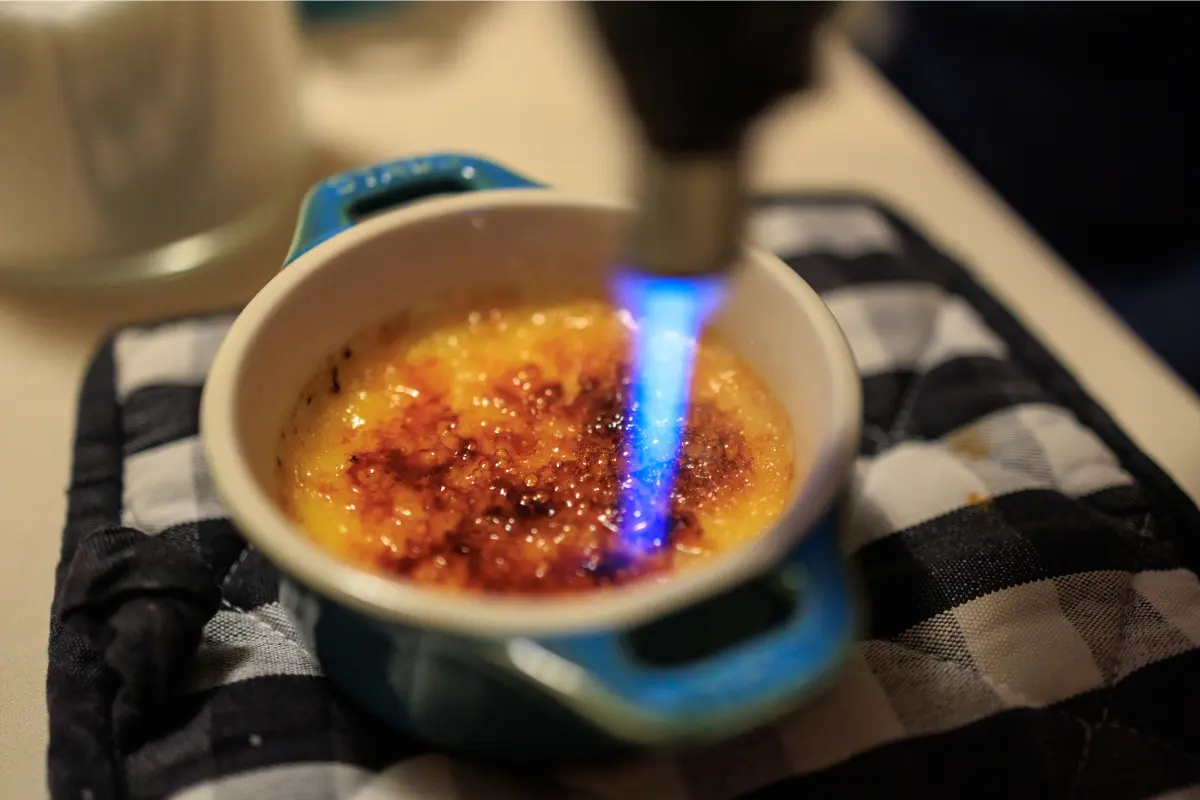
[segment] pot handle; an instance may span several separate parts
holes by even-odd
[[[433,196],[500,189],[545,188],[544,184],[533,181],[489,160],[465,154],[440,153],[387,162],[351,170],[330,177],[310,188],[302,203],[297,227],[284,267],[312,248],[374,214]]]
[[[860,622],[851,586],[838,547],[836,513],[828,515],[793,551],[785,563],[766,576],[707,602],[713,606],[724,603],[727,620],[737,593],[775,592],[787,607],[772,627],[715,653],[648,663],[634,639],[659,643],[683,615],[697,613],[697,608],[687,609],[650,626],[663,626],[657,631],[602,633],[565,638],[519,639],[508,642],[506,664],[537,683],[586,720],[620,739],[642,746],[717,739],[755,726],[825,683],[844,663],[858,634]],[[706,631],[703,620],[695,620],[693,630]]]

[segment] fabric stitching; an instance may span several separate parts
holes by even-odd
[[[879,642],[893,646],[930,661],[960,668],[971,672],[977,675],[992,689],[1003,689],[1024,703],[1030,708],[1046,708],[1047,706],[1034,700],[1005,682],[979,670],[976,666],[931,653],[909,644],[891,639],[871,639],[864,643]]]
[[[315,657],[304,645],[293,640],[274,626],[258,617],[254,613],[235,605],[223,597],[220,604],[228,609],[241,614],[248,618],[256,625],[269,632],[282,641],[315,661]]]
[[[1105,704],[1102,710],[1100,719],[1095,728],[1105,727],[1115,696],[1116,683],[1113,679],[1121,658],[1128,627],[1128,610],[1131,604],[1133,574],[1128,572],[1123,589],[1123,601],[1121,607],[1121,623],[1114,652],[1106,671],[1105,682],[1107,690]],[[1071,789],[1068,796],[1072,798],[1077,796],[1078,788],[1082,781],[1090,755],[1090,749],[1093,738],[1092,726],[1081,720],[1077,720],[1085,726],[1085,742],[1074,776]],[[1131,732],[1139,734],[1136,730]]]
[[[870,639],[863,643],[879,642],[892,645],[932,661],[946,664],[973,672],[992,688],[1003,688],[1025,704],[1024,708],[1031,710],[1048,711],[1081,725],[1085,730],[1093,728],[1119,730],[1132,735],[1196,763],[1200,763],[1200,754],[1189,752],[1135,728],[1106,720],[1107,708],[1103,719],[1094,725],[1067,711],[1050,704],[1038,703],[1006,683],[973,667],[954,660],[932,654],[907,644],[888,639]]]
[[[1073,775],[1071,784],[1068,791],[1068,800],[1072,800],[1077,797],[1089,756],[1092,742],[1094,738],[1094,730],[1093,726],[1086,724],[1081,720],[1077,721],[1082,725],[1084,733],[1084,744],[1081,750],[1081,755]]]
[[[892,440],[884,429],[878,425],[873,423],[865,423],[863,427],[863,433],[874,443],[880,447],[881,451],[891,446]]]
[[[913,378],[901,399],[897,404],[897,409],[887,432],[892,441],[903,441],[909,439],[907,426],[916,404],[919,393],[929,373],[925,371],[920,373]]]
[[[253,550],[253,545],[245,542],[242,552],[234,563],[227,572],[220,584],[220,590],[223,596],[226,588],[236,572],[243,564],[247,559]]]
[[[1129,625],[1129,609],[1132,604],[1134,571],[1126,572],[1126,579],[1123,587],[1118,638],[1106,670],[1105,679],[1107,690],[1105,702],[1097,726],[1104,726],[1107,722],[1115,698],[1116,684],[1115,675],[1122,658]],[[1080,756],[1069,797],[1074,798],[1085,774],[1091,751],[1092,732],[1089,728],[1085,737],[1085,743]],[[1134,570],[1140,565],[1144,542],[1143,536],[1149,523],[1149,514],[1143,521],[1135,554]]]
[[[1153,530],[1153,514],[1147,511],[1143,516],[1143,520],[1137,534],[1140,539],[1158,542],[1160,539]]]
[[[887,431],[893,441],[907,438],[907,427],[916,404],[919,392],[930,372],[927,367],[915,376],[906,389],[904,395],[897,404],[897,410]],[[941,319],[946,307],[946,300],[944,297],[938,304],[936,312],[932,315],[927,333],[915,359],[915,363],[920,364],[928,353],[931,347]]]

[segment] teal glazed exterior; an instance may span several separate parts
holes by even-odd
[[[845,663],[862,624],[851,575],[839,552],[837,531],[844,500],[838,499],[777,566],[736,588],[632,629],[536,637],[484,636],[420,627],[367,614],[336,602],[284,573],[279,596],[327,676],[351,699],[395,727],[428,742],[462,751],[521,759],[592,756],[635,747],[673,747],[717,741],[775,718],[827,683]],[[436,195],[504,189],[545,188],[494,163],[468,155],[440,154],[376,165],[331,177],[309,191],[285,267],[305,252],[375,213]]]

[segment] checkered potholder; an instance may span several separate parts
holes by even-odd
[[[863,377],[866,423],[844,550],[860,567],[873,611],[871,628],[839,682],[821,698],[775,725],[703,751],[541,771],[475,763],[442,755],[385,728],[334,694],[277,603],[276,570],[236,534],[212,490],[196,435],[200,385],[231,315],[215,315],[123,330],[99,349],[82,389],[69,510],[51,622],[48,689],[51,720],[50,781],[55,800],[170,797],[193,800],[579,797],[658,800],[720,800],[737,797],[1017,797],[1138,798],[1187,790],[1200,779],[1200,538],[1200,512],[1012,318],[958,267],[891,214],[866,199],[773,198],[757,209],[754,232],[820,291],[850,340]]]

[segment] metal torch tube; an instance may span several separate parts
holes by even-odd
[[[643,157],[639,173],[639,208],[633,222],[628,257],[632,268],[647,274],[677,277],[692,277],[717,274],[733,269],[738,263],[742,242],[746,203],[741,153],[737,150],[667,155],[649,148]]]

